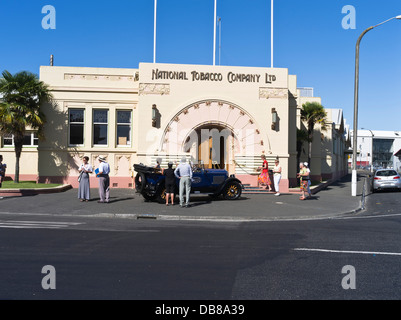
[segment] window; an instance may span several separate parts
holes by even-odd
[[[382,171],[377,171],[376,176],[384,176],[382,177],[396,176],[398,175],[396,171],[394,170],[384,170]]]
[[[23,145],[23,147],[33,147],[38,146],[38,138],[37,133],[33,132],[26,132],[24,136]],[[3,137],[3,142],[4,146],[9,146],[13,147],[14,145],[14,136],[11,134],[4,134]]]
[[[376,139],[376,137],[373,141],[373,161],[374,165],[386,167],[392,164],[394,160],[393,153],[394,139]]]
[[[96,145],[107,145],[108,143],[108,110],[94,110],[93,113],[93,144]]]
[[[26,146],[38,146],[38,138],[37,133],[32,132],[30,133],[26,133],[24,137],[24,140],[23,145]]]
[[[4,146],[13,146],[14,144],[13,139],[13,135],[11,134],[4,134],[3,136],[3,140]]]
[[[84,143],[84,110],[82,109],[69,109],[69,145],[83,145]]]
[[[117,111],[117,145],[120,146],[131,146],[131,111]]]

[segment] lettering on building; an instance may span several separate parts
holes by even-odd
[[[263,74],[248,74],[231,72],[231,71],[226,74],[221,73],[217,72],[200,72],[195,70],[190,72],[182,71],[168,71],[156,69],[152,69],[152,80],[166,80],[189,81],[196,82],[200,81],[213,82],[221,82],[226,81],[231,84],[232,83],[256,83],[271,84],[277,80],[276,75],[266,73],[262,75]]]

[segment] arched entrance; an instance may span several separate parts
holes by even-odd
[[[190,105],[180,110],[171,120],[166,127],[162,136],[158,152],[166,155],[170,159],[180,159],[183,154],[190,155],[194,163],[201,161],[208,167],[223,167],[231,173],[248,173],[237,171],[250,166],[254,167],[255,157],[260,161],[260,154],[264,153],[266,148],[269,152],[270,144],[264,142],[263,135],[254,118],[246,111],[240,107],[229,102],[218,100],[205,100]]]

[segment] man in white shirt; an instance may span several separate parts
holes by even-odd
[[[181,160],[181,162],[177,167],[174,172],[175,176],[180,179],[179,190],[180,206],[183,207],[184,205],[184,188],[186,191],[186,202],[185,207],[189,207],[189,202],[191,186],[192,175],[192,171],[191,167],[187,162],[186,164],[186,159],[184,156]]]
[[[106,162],[106,158],[103,156],[99,156],[98,159],[100,163],[98,170],[99,170],[97,174],[96,175],[99,179],[99,193],[100,199],[97,203],[109,203],[110,189],[110,178],[109,180],[110,167],[108,163]]]

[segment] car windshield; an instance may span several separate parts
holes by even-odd
[[[396,176],[398,175],[396,171],[394,170],[385,170],[381,171],[378,171],[376,174],[376,176],[388,177],[391,176]]]

